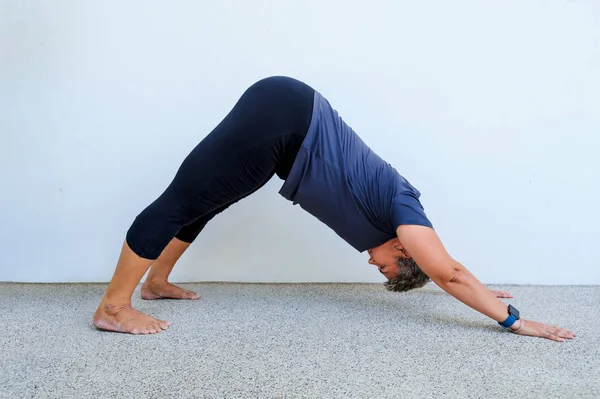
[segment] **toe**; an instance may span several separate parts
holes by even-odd
[[[170,322],[166,321],[161,321],[161,323],[159,325],[161,329],[165,330],[170,327]]]
[[[185,294],[186,298],[191,299],[198,299],[201,297],[198,294],[192,291],[188,291],[186,290]]]

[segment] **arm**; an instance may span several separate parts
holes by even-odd
[[[445,249],[441,241],[434,230],[428,227],[413,225],[403,225],[398,227],[397,232],[400,241],[423,271],[442,289],[457,299],[474,309],[499,322],[504,321],[508,316],[507,306],[497,298],[495,294],[478,281],[464,266],[450,256]],[[521,319],[512,326],[514,330],[519,329],[519,334],[537,336],[562,341],[566,338],[574,338],[574,334],[566,330],[559,328]]]

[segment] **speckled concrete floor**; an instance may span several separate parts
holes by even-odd
[[[330,398],[600,398],[600,287],[596,286],[497,286],[516,295],[512,301],[527,318],[557,324],[579,334],[573,342],[559,343],[505,333],[490,320],[466,307],[431,284],[422,289],[404,294],[388,293],[378,284],[183,284],[203,295],[199,301],[141,301],[138,290],[133,305],[140,310],[172,322],[171,329],[151,337],[101,332],[91,325],[91,317],[107,285],[101,284],[61,284],[49,285],[0,283],[0,398],[263,398],[288,397]]]

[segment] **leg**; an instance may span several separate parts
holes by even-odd
[[[178,299],[198,299],[201,297],[194,292],[187,290],[169,283],[168,278],[175,264],[190,245],[191,243],[185,242],[178,239],[174,238],[165,249],[157,260],[153,264],[143,285],[141,291],[141,296],[143,299],[150,300],[165,298]]]
[[[174,298],[181,299],[198,299],[199,295],[168,283],[168,277],[178,260],[210,220],[233,204],[261,188],[275,173],[283,180],[287,178],[312,116],[312,100],[314,91],[307,86],[277,78],[259,83],[245,93],[231,112],[191,154],[182,166],[178,176],[193,176],[192,180],[197,180],[197,171],[204,171],[204,179],[193,185],[198,203],[204,202],[203,210],[209,208],[213,210],[181,229],[153,265],[142,288],[142,299]]]
[[[190,211],[185,202],[178,193],[178,189],[172,185],[155,201],[138,216],[130,228],[122,248],[115,272],[107,290],[93,318],[94,325],[99,329],[136,334],[149,334],[159,332],[169,327],[170,323],[143,314],[131,308],[131,296],[143,276],[160,255],[182,226],[194,219],[194,213]]]
[[[159,332],[169,327],[170,323],[146,315],[131,308],[130,299],[137,285],[150,266],[153,261],[139,257],[133,252],[125,241],[120,255],[115,272],[107,290],[93,318],[94,325],[100,329],[119,332],[126,332],[134,334],[149,334]]]
[[[134,333],[152,333],[167,328],[169,324],[134,311],[130,306],[131,295],[142,277],[178,233],[195,221],[243,198],[260,188],[276,173],[284,179],[286,168],[292,163],[283,161],[294,159],[310,123],[314,90],[305,85],[291,79],[274,78],[259,82],[247,90],[224,120],[192,150],[179,169],[173,181],[165,193],[138,216],[129,230],[115,273],[107,291],[94,317],[94,324],[101,329]],[[186,248],[178,246],[167,252],[152,274],[168,275],[176,261]]]
[[[204,228],[208,222],[218,214],[225,210],[234,203],[242,199],[242,198],[225,205],[200,218],[191,224],[182,228],[174,239],[168,245],[157,260],[152,266],[145,281],[141,291],[141,295],[143,299],[150,300],[165,298],[176,299],[198,299],[201,297],[196,293],[179,287],[168,282],[168,277],[179,259]],[[265,183],[261,183],[254,191],[258,190]]]

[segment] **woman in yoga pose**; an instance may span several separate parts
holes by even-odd
[[[424,286],[430,279],[452,296],[496,321],[506,329],[520,334],[547,338],[557,341],[574,338],[575,334],[564,329],[522,319],[514,307],[506,305],[496,297],[510,297],[508,293],[491,291],[483,285],[463,266],[447,253],[419,201],[420,193],[397,170],[374,153],[342,119],[321,94],[302,82],[289,77],[270,77],[257,82],[246,91],[221,123],[191,151],[180,167],[172,182],[160,196],[137,216],[127,233],[113,277],[92,321],[99,329],[137,334],[157,333],[169,327],[169,323],[138,312],[131,307],[131,296],[144,274],[150,269],[142,288],[142,298],[147,299],[167,298],[199,299],[197,294],[168,283],[168,276],[179,258],[213,217],[260,188],[276,175],[284,181],[280,194],[322,221],[358,252],[368,251],[370,261],[388,280],[385,284],[388,290],[400,292]]]

